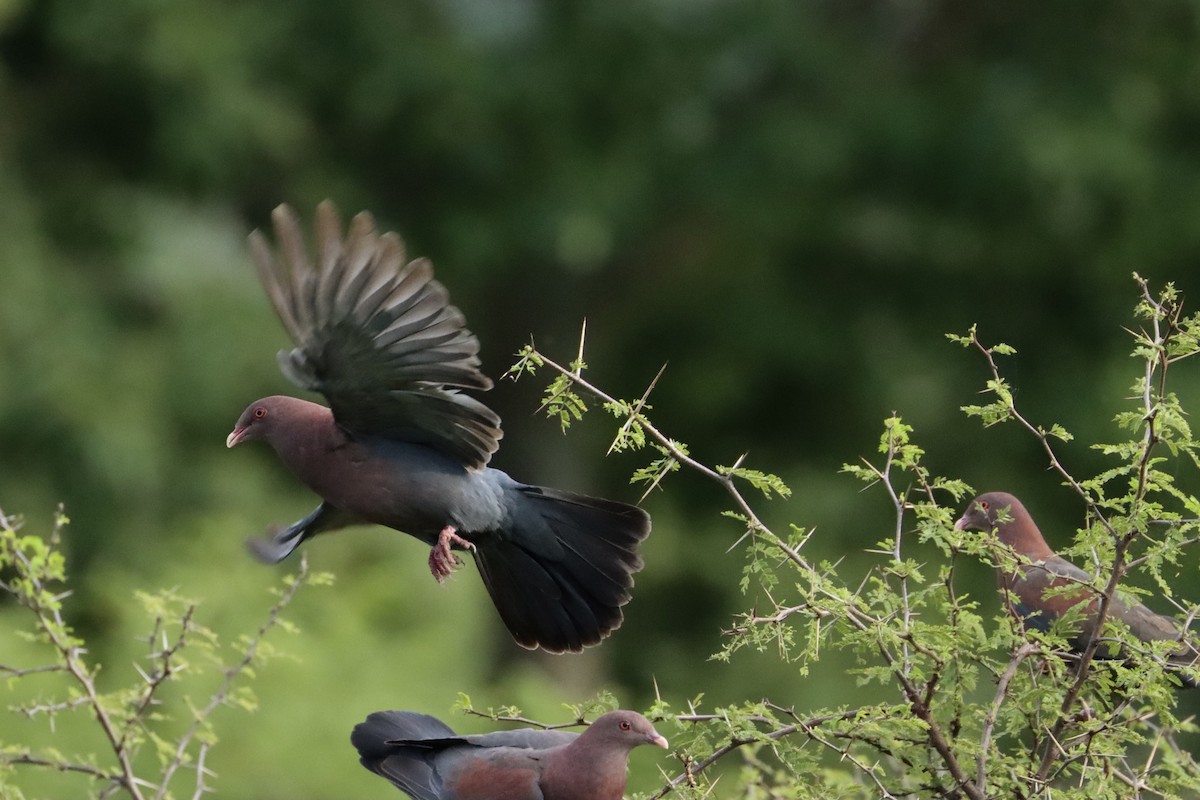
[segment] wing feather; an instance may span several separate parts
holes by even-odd
[[[460,459],[469,468],[483,468],[497,448],[501,434],[498,416],[479,401],[460,393],[459,389],[489,390],[493,383],[479,371],[478,344],[460,311],[450,304],[448,290],[433,278],[433,265],[426,259],[407,260],[403,241],[393,232],[378,234],[373,218],[366,212],[354,216],[344,237],[341,216],[328,200],[318,205],[315,224],[315,263],[310,257],[299,221],[289,206],[281,205],[273,213],[277,250],[273,250],[262,233],[252,232],[249,243],[257,271],[271,304],[296,347],[278,354],[280,369],[296,385],[326,395],[337,421],[349,431],[428,444]]]

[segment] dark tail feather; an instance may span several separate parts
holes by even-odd
[[[454,732],[446,725],[432,716],[404,711],[382,711],[370,714],[366,720],[355,727],[351,734],[351,742],[358,751],[363,766],[391,782],[415,800],[441,800],[435,785],[435,772],[428,759],[433,753],[428,749],[387,742],[399,740],[443,739],[454,736]]]
[[[247,551],[258,561],[264,564],[275,564],[281,562],[293,552],[306,537],[300,532],[296,532],[290,527],[280,530],[269,530],[266,535],[247,538],[245,544]]]
[[[650,532],[650,517],[636,506],[550,489],[524,486],[520,491],[521,502],[513,514],[513,529],[475,538],[478,548],[474,555],[481,574],[500,616],[518,643],[527,648],[541,647],[549,652],[579,651],[584,647],[596,644],[622,624],[622,606],[630,600],[634,573],[643,567],[637,548]]]

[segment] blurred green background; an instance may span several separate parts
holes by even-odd
[[[1200,13],[1196,2],[1045,2],[644,0],[245,1],[0,0],[0,505],[42,531],[61,500],[74,520],[66,543],[77,585],[69,610],[113,686],[132,680],[141,626],[132,591],[170,586],[201,600],[200,620],[230,635],[255,627],[272,600],[266,591],[291,565],[264,569],[243,553],[243,538],[306,513],[314,503],[263,446],[227,451],[223,440],[246,402],[290,389],[273,362],[286,339],[256,281],[243,242],[281,200],[303,212],[331,196],[347,215],[365,207],[432,261],[482,343],[485,372],[498,379],[530,336],[548,353],[569,360],[586,317],[593,379],[612,393],[636,398],[665,361],[669,365],[652,399],[656,421],[704,462],[729,464],[748,449],[750,466],[784,475],[796,494],[764,510],[771,524],[817,526],[810,549],[854,576],[867,569],[862,550],[890,534],[891,510],[883,492],[864,492],[837,467],[874,451],[885,416],[896,410],[914,426],[934,472],[1020,494],[1055,543],[1083,522],[1080,504],[1058,486],[1035,442],[1010,426],[984,430],[958,413],[985,382],[983,363],[943,338],[978,321],[983,337],[1019,348],[1006,367],[1029,417],[1063,424],[1080,438],[1061,450],[1069,467],[1086,476],[1106,465],[1086,444],[1118,437],[1110,422],[1138,373],[1126,332],[1137,295],[1131,271],[1193,289],[1200,252]],[[625,625],[605,646],[580,656],[550,657],[517,649],[496,619],[472,566],[438,588],[417,541],[379,528],[321,538],[306,549],[314,568],[337,574],[335,588],[303,592],[289,615],[304,632],[275,640],[297,658],[271,664],[256,682],[260,711],[217,716],[224,740],[211,759],[223,798],[393,797],[393,790],[358,766],[346,738],[352,725],[377,708],[419,708],[468,731],[487,726],[449,712],[459,690],[481,705],[515,703],[544,720],[563,719],[562,705],[611,688],[625,707],[645,707],[657,689],[678,708],[701,692],[708,706],[765,696],[803,710],[865,699],[834,652],[804,680],[764,655],[709,662],[741,599],[738,529],[717,514],[729,504],[713,487],[682,473],[644,502],[656,523]],[[639,457],[605,457],[611,422],[597,414],[567,437],[536,413],[541,385],[503,381],[484,399],[504,417],[506,436],[493,464],[524,480],[635,501],[641,490],[626,483]],[[44,741],[47,724],[8,718],[3,739]],[[659,784],[654,754],[633,755],[633,788]],[[1192,364],[1176,371],[1185,405],[1199,387]],[[54,740],[67,753],[98,747],[68,731]],[[987,573],[963,580],[994,611]],[[1,634],[24,624],[18,609],[0,606]],[[54,775],[43,785],[82,787],[82,779]]]

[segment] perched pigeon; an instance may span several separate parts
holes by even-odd
[[[977,496],[954,526],[958,530],[994,531],[999,540],[1030,562],[998,575],[998,582],[1011,611],[1029,627],[1041,631],[1047,631],[1053,622],[1071,610],[1080,607],[1081,618],[1079,631],[1072,641],[1073,650],[1081,653],[1095,633],[1100,598],[1088,586],[1093,580],[1089,574],[1054,553],[1022,503],[1010,493],[992,492]],[[1172,663],[1188,666],[1196,665],[1200,655],[1193,640],[1185,636],[1175,620],[1155,613],[1139,602],[1114,596],[1108,610],[1108,618],[1119,620],[1127,625],[1134,636],[1143,641],[1180,641],[1179,648],[1169,657]],[[1101,658],[1108,654],[1103,644],[1097,652]],[[1078,586],[1078,591],[1061,591],[1068,586]],[[1189,679],[1181,675],[1181,679],[1193,686]]]
[[[370,214],[357,214],[345,239],[335,207],[327,201],[317,207],[316,260],[311,259],[294,213],[282,204],[273,215],[280,253],[278,259],[257,230],[249,239],[261,282],[296,348],[278,355],[283,373],[301,388],[325,395],[330,407],[286,396],[265,397],[248,405],[227,439],[227,447],[259,438],[272,446],[286,466],[324,501],[313,512],[267,539],[251,540],[251,549],[263,562],[277,563],[315,534],[370,522],[403,531],[431,545],[430,571],[441,582],[461,562],[452,550],[470,550],[501,618],[520,645],[555,652],[578,651],[601,640],[618,627],[641,561],[637,548],[650,532],[650,516],[635,506],[521,483],[487,464],[501,437],[498,415],[458,389],[488,390],[493,383],[479,372],[478,343],[425,259],[407,261],[401,239],[393,233],[378,234]]]
[[[377,711],[355,727],[350,737],[364,767],[387,779],[415,800],[622,800],[630,751],[639,745],[652,744],[665,748],[669,745],[644,716],[630,711],[615,711],[602,715],[581,734],[559,731],[523,729],[460,737],[435,717],[408,711]]]

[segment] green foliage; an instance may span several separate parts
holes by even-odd
[[[1179,740],[1197,727],[1178,712],[1179,668],[1166,666],[1172,642],[1142,643],[1117,621],[1105,620],[1103,636],[1075,655],[1068,646],[1081,620],[1081,607],[1066,614],[1047,632],[1027,631],[1012,614],[983,615],[978,588],[963,585],[957,574],[968,559],[1011,572],[1026,559],[979,533],[955,530],[952,518],[973,490],[961,479],[933,474],[912,427],[896,414],[885,420],[877,457],[844,466],[843,472],[889,496],[895,517],[890,533],[866,551],[873,561],[865,574],[852,574],[837,563],[811,561],[806,553],[815,532],[794,526],[782,536],[763,523],[741,491],[743,483],[771,498],[790,494],[781,478],[742,466],[708,468],[656,427],[645,414],[648,390],[638,404],[613,399],[586,381],[575,366],[563,368],[541,354],[529,354],[556,372],[554,391],[579,391],[596,397],[637,435],[617,436],[622,450],[650,446],[662,455],[636,475],[659,484],[668,464],[692,469],[719,484],[734,505],[725,515],[744,527],[742,589],[754,607],[738,616],[716,658],[729,663],[745,650],[771,654],[802,678],[820,670],[831,651],[849,654],[856,666],[848,672],[861,688],[877,687],[898,701],[800,709],[791,699],[751,700],[702,713],[698,696],[680,713],[661,695],[649,713],[680,728],[673,740],[680,771],[652,796],[800,798],[947,797],[1071,798],[1184,797],[1200,793],[1200,767]],[[1164,595],[1174,596],[1163,573],[1197,540],[1199,500],[1179,487],[1181,465],[1197,466],[1196,444],[1177,395],[1168,389],[1167,368],[1200,352],[1200,317],[1183,317],[1173,286],[1154,296],[1140,278],[1142,331],[1135,332],[1134,356],[1142,366],[1131,408],[1114,419],[1128,439],[1098,448],[1116,463],[1090,479],[1078,479],[1063,465],[1052,443],[1072,440],[1061,424],[1035,425],[1024,416],[994,358],[1013,354],[1012,347],[983,345],[975,328],[951,340],[980,352],[990,373],[985,390],[997,398],[991,403],[962,408],[985,425],[1014,421],[1035,437],[1062,481],[1087,507],[1087,523],[1067,552],[1087,556],[1096,573],[1092,583],[1064,586],[1055,593],[1083,600],[1135,595],[1122,581],[1135,570],[1150,577]],[[1196,598],[1178,600],[1194,616]]]
[[[717,465],[716,470],[719,474],[736,478],[746,481],[749,485],[758,490],[769,500],[773,495],[784,498],[791,496],[791,490],[779,476],[763,472],[759,470],[743,468],[735,466],[723,466]]]
[[[650,443],[651,448],[661,454],[661,457],[652,460],[646,466],[636,469],[632,474],[631,483],[647,483],[647,493],[658,486],[670,473],[678,471],[681,462],[672,454],[676,452],[687,456],[687,445],[673,440],[666,446],[655,443]]]
[[[197,603],[180,595],[176,589],[133,593],[151,625],[143,638],[147,650],[131,683],[110,689],[100,687],[101,664],[93,659],[86,644],[68,620],[68,577],[61,548],[67,517],[59,511],[49,537],[18,533],[20,521],[0,513],[0,592],[26,609],[31,627],[21,632],[45,661],[36,667],[0,663],[0,675],[7,675],[9,691],[37,676],[52,676],[48,686],[43,680],[34,699],[10,705],[8,714],[32,721],[44,719],[54,732],[69,727],[97,726],[105,750],[73,757],[54,747],[33,747],[0,738],[0,798],[24,799],[19,769],[40,768],[64,774],[60,796],[77,795],[80,774],[91,779],[100,798],[121,790],[132,798],[171,798],[182,790],[197,798],[211,790],[212,771],[206,766],[211,750],[219,741],[213,715],[225,705],[250,712],[257,710],[257,696],[243,683],[280,654],[265,638],[274,628],[295,629],[280,616],[302,585],[329,582],[328,575],[310,575],[305,561],[296,575],[286,577],[265,620],[253,634],[239,636],[232,647],[197,619]],[[5,731],[17,731],[15,722]]]
[[[888,497],[894,524],[865,551],[870,566],[860,575],[840,563],[809,558],[815,530],[793,525],[782,535],[764,522],[742,491],[749,487],[769,499],[790,495],[783,478],[745,465],[707,467],[650,420],[649,388],[636,403],[611,397],[585,379],[582,346],[578,357],[565,368],[531,347],[512,372],[553,371],[545,409],[553,419],[580,419],[592,396],[621,423],[612,448],[659,455],[635,475],[657,487],[670,472],[686,468],[713,482],[731,503],[724,515],[739,524],[744,564],[739,587],[752,606],[736,617],[715,660],[731,663],[748,651],[773,657],[801,680],[824,669],[831,653],[847,655],[854,665],[847,673],[861,689],[893,696],[891,700],[803,708],[791,698],[747,699],[703,711],[703,696],[695,695],[678,711],[666,692],[648,711],[676,728],[673,743],[680,767],[652,797],[706,798],[719,791],[750,798],[994,797],[1173,798],[1200,794],[1200,766],[1179,740],[1198,729],[1179,709],[1179,668],[1167,664],[1172,642],[1142,643],[1117,621],[1104,621],[1104,634],[1075,655],[1068,646],[1082,612],[1067,613],[1045,633],[1025,629],[1011,614],[984,615],[979,591],[962,585],[958,572],[969,560],[1012,571],[1025,559],[986,536],[953,528],[953,515],[973,489],[961,479],[934,474],[914,429],[897,413],[885,419],[875,457],[842,467],[845,474]],[[61,513],[47,538],[20,534],[15,521],[0,517],[0,587],[33,616],[27,640],[49,656],[42,666],[0,665],[12,684],[45,674],[59,681],[49,694],[12,706],[13,713],[57,725],[97,725],[106,746],[101,752],[71,756],[56,748],[0,744],[0,787],[5,797],[22,798],[18,769],[38,767],[90,777],[103,797],[120,790],[135,798],[168,798],[186,783],[197,796],[210,790],[209,752],[221,739],[213,714],[223,705],[254,712],[257,698],[242,682],[278,653],[263,638],[275,627],[292,628],[279,617],[303,583],[329,583],[327,575],[288,577],[263,625],[231,646],[197,619],[197,604],[176,590],[134,594],[150,623],[144,664],[128,686],[101,689],[84,641],[66,621],[65,518]],[[1180,465],[1196,466],[1197,442],[1166,376],[1173,365],[1200,352],[1200,317],[1183,315],[1171,287],[1154,297],[1141,279],[1143,329],[1133,334],[1140,371],[1132,403],[1113,420],[1127,438],[1096,447],[1115,463],[1089,479],[1076,478],[1059,457],[1053,443],[1068,440],[1060,426],[1034,424],[1020,410],[994,358],[1005,349],[985,346],[974,331],[955,339],[983,355],[996,403],[962,410],[985,423],[1012,421],[1034,437],[1064,486],[1086,506],[1087,521],[1066,553],[1089,558],[1095,578],[1055,590],[1065,596],[1098,599],[1102,615],[1113,597],[1138,593],[1123,581],[1134,572],[1146,575],[1169,598],[1184,592],[1165,575],[1200,537],[1199,499],[1180,487]],[[553,727],[581,724],[619,703],[609,692],[566,707],[567,722],[538,723],[513,704],[478,709],[464,692],[456,707],[466,714],[497,721]],[[1186,595],[1177,601],[1192,616],[1200,610]],[[197,694],[207,672],[218,680]]]
[[[581,334],[580,349],[580,357],[570,363],[570,373],[560,373],[554,377],[544,393],[541,409],[549,417],[557,420],[565,433],[572,423],[582,419],[584,414],[588,409],[587,404],[579,394],[573,390],[572,375],[580,375],[587,366],[582,359],[583,338],[586,333],[586,326]],[[530,344],[517,353],[519,360],[505,373],[515,380],[524,375],[534,375],[539,367],[544,363],[542,358]]]
[[[981,435],[952,409],[973,399],[975,361],[956,357],[938,339],[972,322],[1022,351],[1003,363],[1024,411],[1066,424],[1080,444],[1062,451],[1089,478],[1117,463],[1086,443],[1120,441],[1107,424],[1127,383],[1112,323],[1125,309],[1129,266],[1163,277],[1194,263],[1200,236],[1200,151],[1187,136],[1197,120],[1195,3],[1011,3],[588,2],[304,0],[213,5],[205,0],[8,0],[0,11],[0,504],[32,511],[64,502],[89,533],[69,540],[78,627],[115,674],[134,658],[132,586],[182,585],[222,630],[252,627],[261,575],[242,556],[240,538],[297,517],[310,499],[263,453],[224,451],[223,434],[250,398],[290,389],[270,359],[286,339],[256,285],[243,242],[281,200],[304,209],[331,195],[347,214],[365,207],[406,236],[411,256],[427,255],[479,339],[486,374],[530,336],[568,360],[571,325],[586,314],[604,341],[589,356],[620,394],[671,360],[652,413],[709,464],[730,464],[749,447],[754,467],[783,477],[793,499],[767,506],[777,533],[791,539],[790,518],[804,520],[805,554],[855,576],[868,573],[888,500],[880,487],[858,494],[829,468],[871,450],[880,419],[894,408],[916,429],[930,469],[978,482],[1011,477],[1059,533],[1080,522],[1026,457],[1030,442],[1003,426]],[[427,585],[416,543],[375,530],[316,540],[309,557],[343,577],[344,588],[292,613],[311,635],[294,643],[304,668],[281,662],[275,680],[256,683],[265,713],[226,734],[219,752],[223,797],[371,796],[376,777],[329,761],[361,714],[383,705],[445,711],[459,686],[492,703],[519,701],[531,713],[552,714],[563,701],[612,685],[626,702],[651,702],[653,672],[666,686],[719,699],[776,692],[858,702],[843,686],[850,653],[824,649],[821,667],[793,688],[794,672],[750,651],[731,663],[706,661],[732,608],[769,608],[765,597],[742,600],[726,549],[750,518],[712,515],[713,487],[659,451],[666,488],[647,499],[656,523],[626,626],[579,670],[513,653],[475,576],[465,572],[449,590]],[[527,414],[534,402],[504,384],[482,399],[502,414],[506,436],[496,463],[517,477],[632,500],[647,486],[623,487],[636,455],[601,460],[594,418],[563,443]],[[1162,559],[1164,581],[1185,593],[1194,562]],[[956,572],[991,607],[983,570],[972,560]],[[1175,372],[1174,391],[1186,405],[1200,384],[1192,366]],[[0,606],[0,629],[18,629],[19,608]],[[1172,553],[1170,525],[1152,525],[1150,534]],[[481,650],[480,658],[447,663],[444,650]],[[79,737],[61,744],[67,753],[92,747]]]
[[[985,347],[977,337],[977,326],[972,326],[965,335],[947,334],[947,338],[966,347],[974,347],[982,353],[992,368],[993,377],[987,381],[985,392],[993,395],[997,398],[991,403],[983,405],[966,405],[960,409],[970,417],[978,417],[987,426],[1007,421],[1013,418],[1015,412],[1014,401],[1011,388],[1006,380],[999,375],[994,356],[1009,356],[1017,354],[1015,348],[1002,343]],[[1066,432],[1059,429],[1060,433],[1055,434],[1060,438]]]

